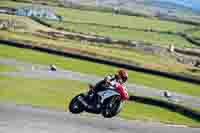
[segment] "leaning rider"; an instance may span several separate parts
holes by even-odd
[[[121,70],[118,70],[116,74],[106,76],[103,80],[99,81],[94,87],[92,86],[91,86],[92,88],[90,92],[89,90],[89,98],[94,100],[96,99],[93,99],[98,92],[103,91],[107,89],[116,89],[118,84],[124,85],[123,84],[127,81],[128,77],[128,73],[123,69],[119,69]],[[88,105],[88,109],[96,110],[92,107],[92,106]],[[101,106],[97,104],[97,107],[99,107]]]
[[[112,75],[110,75],[106,76],[103,80],[100,81],[94,86],[93,91],[95,93],[102,91],[109,88],[114,89],[116,89],[118,83],[120,83],[122,86],[128,79],[128,73],[125,71],[127,70],[121,69],[119,70],[118,70],[116,74]]]

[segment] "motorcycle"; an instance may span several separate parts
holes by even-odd
[[[93,93],[93,86],[90,85],[89,90],[88,92],[82,93],[74,97],[71,101],[69,105],[69,111],[74,114],[78,114],[84,111],[90,113],[98,114],[102,114],[102,116],[106,118],[110,118],[116,116],[121,111],[122,105],[124,102],[124,101],[128,100],[128,94],[126,88],[120,84],[117,84],[117,85],[116,89],[112,89],[108,88],[103,91],[102,91],[95,93],[97,94]]]

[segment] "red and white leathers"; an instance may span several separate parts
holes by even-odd
[[[107,89],[116,89],[116,91],[117,91],[121,94],[122,98],[122,100],[127,100],[128,98],[128,94],[125,86],[124,86],[122,81],[117,78],[117,75],[109,75],[105,77],[104,80],[102,80],[95,85],[94,89],[93,89],[95,93],[100,92],[98,91],[103,91]]]
[[[117,92],[119,92],[121,96],[121,100],[124,101],[129,99],[128,93],[126,87],[119,83],[118,84],[117,82],[116,87]]]

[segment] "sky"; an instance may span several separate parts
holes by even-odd
[[[200,11],[200,0],[157,0],[159,1],[163,1],[175,3],[180,5],[184,5],[184,6],[192,8]]]

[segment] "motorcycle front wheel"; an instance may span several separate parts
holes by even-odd
[[[114,96],[104,101],[103,106],[102,113],[103,117],[108,118],[110,118],[116,116],[121,110],[121,103],[122,105],[120,98],[120,96]]]

